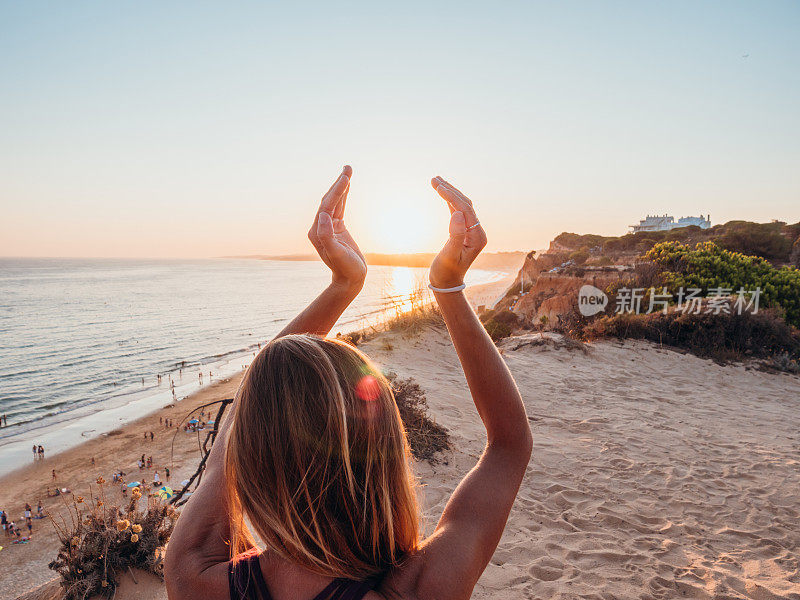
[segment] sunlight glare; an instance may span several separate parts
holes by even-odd
[[[448,213],[445,206],[430,198],[415,198],[414,194],[392,194],[392,198],[380,206],[380,210],[375,210],[370,219],[369,234],[373,242],[368,246],[382,253],[413,253],[434,251],[446,239]]]
[[[391,282],[393,295],[406,296],[410,296],[421,283],[414,270],[407,267],[393,267]]]
[[[424,300],[424,296],[427,292],[426,288],[425,275],[414,269],[407,267],[393,267],[391,277],[387,282],[387,287],[390,289],[385,290],[384,295],[390,302],[392,306],[392,310],[397,314],[401,314],[407,312]]]

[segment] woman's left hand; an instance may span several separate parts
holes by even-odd
[[[342,172],[322,199],[318,212],[307,236],[323,261],[332,270],[332,284],[349,292],[358,292],[363,285],[367,270],[365,258],[345,226],[344,214],[352,170],[351,166],[345,166]]]

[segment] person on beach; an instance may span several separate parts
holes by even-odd
[[[39,459],[41,460],[45,459],[44,458],[45,451],[43,446],[41,445],[38,446],[38,451]]]
[[[389,382],[367,356],[345,342],[324,338],[362,288],[367,263],[342,221],[352,170],[347,166],[323,199],[308,236],[332,274],[331,284],[272,341],[266,345],[250,365],[208,459],[203,480],[183,510],[167,548],[164,573],[170,600],[197,598],[212,600],[329,600],[466,600],[495,551],[531,456],[532,438],[523,403],[509,370],[462,292],[464,275],[487,241],[469,198],[438,177],[431,182],[450,207],[450,238],[430,267],[430,283],[464,371],[477,410],[486,428],[488,442],[479,461],[453,492],[433,533],[422,540],[419,531],[420,517],[408,444]],[[255,544],[256,536],[267,546],[262,552]]]
[[[36,460],[38,456],[38,447],[35,445],[33,445],[33,456],[34,460]]]
[[[42,500],[38,500],[37,509],[37,515],[39,519],[45,518],[44,517],[43,511],[43,507],[41,501]]]
[[[55,481],[57,478],[56,470],[54,468],[52,471],[52,479]]]
[[[155,470],[153,478],[153,483],[154,487],[156,487],[160,486],[161,481],[157,470],[156,472]]]
[[[2,525],[3,530],[6,535],[8,535],[8,518],[6,513],[2,510],[0,510],[0,525]]]
[[[165,474],[165,478],[168,483],[170,480],[170,469],[167,467],[164,468]]]

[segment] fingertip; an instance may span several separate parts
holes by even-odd
[[[346,177],[350,178],[352,175],[352,171],[353,173],[352,167],[349,165],[345,165],[343,168],[343,173]]]
[[[439,176],[435,177],[431,179],[431,184],[434,189],[438,190],[438,188],[444,180]]]
[[[466,221],[464,213],[460,211],[454,211],[451,215],[450,223],[449,232],[451,236],[464,235],[466,232]]]
[[[323,235],[327,233],[332,230],[333,226],[333,221],[331,216],[326,212],[320,212],[318,218],[318,234]]]

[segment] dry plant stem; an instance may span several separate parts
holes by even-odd
[[[202,458],[195,472],[190,476],[189,481],[178,493],[169,500],[169,504],[176,506],[182,506],[188,499],[185,495],[192,485],[199,485],[212,447],[217,437],[224,413],[228,406],[233,403],[233,398],[209,403],[196,409],[187,415],[187,417],[198,410],[211,406],[215,404],[220,404],[220,407],[215,418],[214,425],[212,429],[207,435],[201,447]],[[180,431],[180,423],[177,431],[175,435]],[[185,416],[181,423],[187,418]],[[173,450],[174,448],[174,437],[173,439]]]

